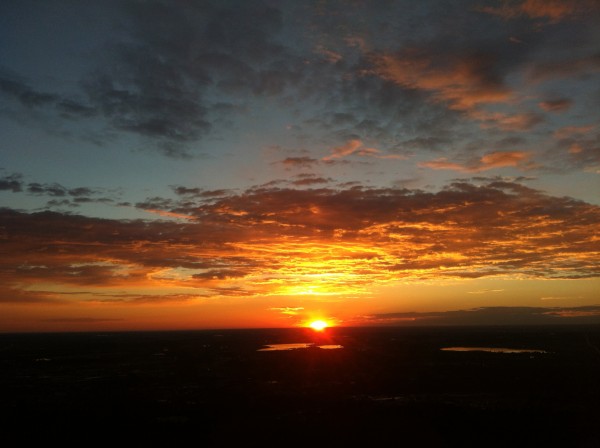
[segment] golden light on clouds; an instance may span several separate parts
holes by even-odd
[[[28,214],[4,210],[5,229],[17,236],[5,245],[8,257],[3,259],[1,301],[8,303],[72,303],[128,306],[143,305],[185,306],[234,303],[245,313],[241,303],[262,300],[269,302],[262,309],[280,310],[278,323],[293,325],[310,317],[317,304],[347,303],[346,309],[358,314],[365,303],[387,288],[443,281],[465,282],[481,278],[583,279],[598,276],[599,242],[596,233],[600,212],[597,206],[566,198],[553,197],[516,183],[496,181],[481,186],[459,182],[434,194],[416,190],[363,188],[299,190],[259,189],[192,204],[175,204],[167,210],[192,217],[183,221],[118,221],[52,213]],[[409,295],[401,303],[413,303]]]

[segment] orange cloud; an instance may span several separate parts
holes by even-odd
[[[499,16],[506,19],[514,19],[522,16],[526,16],[533,19],[547,19],[552,23],[558,22],[563,19],[594,10],[598,8],[598,4],[593,0],[526,0],[522,1],[504,0],[500,7],[480,7],[479,11]]]
[[[547,112],[564,112],[571,108],[572,100],[565,98],[560,99],[543,101],[537,104],[540,108]]]
[[[343,59],[342,55],[334,51],[328,49],[321,45],[318,45],[315,49],[315,53],[319,54],[330,63],[336,63]]]
[[[563,127],[555,131],[553,135],[556,139],[561,139],[568,138],[574,136],[579,136],[587,134],[594,130],[597,127],[594,123],[589,125],[575,126],[569,126]]]
[[[362,141],[358,139],[351,139],[344,145],[333,148],[331,155],[324,157],[323,160],[330,160],[343,157],[348,156],[355,153],[360,148],[363,146]]]
[[[194,219],[191,216],[183,214],[157,209],[146,209],[145,211],[149,213],[156,214],[160,216],[165,217],[176,219],[187,219],[185,220]]]
[[[437,61],[422,51],[412,49],[396,55],[385,54],[372,57],[376,72],[384,78],[409,88],[432,92],[435,100],[447,102],[452,109],[466,111],[470,110],[479,105],[494,103],[505,103],[512,99],[513,94],[490,69],[493,64],[492,56],[482,54],[457,57],[448,56]]]
[[[531,112],[516,114],[508,114],[497,112],[488,112],[480,110],[474,110],[470,112],[470,116],[482,122],[482,128],[493,127],[508,131],[525,131],[530,130],[535,126],[543,121],[543,117],[537,114]]]
[[[521,169],[530,169],[533,167],[529,160],[531,156],[530,152],[518,151],[499,151],[486,154],[476,161],[465,165],[460,164],[448,161],[445,157],[434,160],[420,163],[419,166],[440,170],[443,169],[454,170],[464,172],[481,172],[496,168],[509,167],[517,167]]]
[[[598,228],[600,224],[600,207],[571,199],[553,197],[515,183],[495,181],[483,186],[458,182],[436,193],[398,189],[373,189],[356,186],[346,189],[323,188],[311,190],[263,187],[215,199],[200,199],[192,204],[188,198],[168,211],[187,212],[195,221],[121,221],[47,212],[29,214],[7,209],[0,210],[5,238],[0,266],[0,302],[49,303],[82,300],[103,303],[153,303],[223,297],[318,296],[352,297],[369,293],[375,286],[440,278],[473,278],[502,275],[545,278],[583,278],[600,276]],[[479,162],[484,166],[509,166],[525,159],[520,153],[490,153]]]
[[[395,55],[387,54],[375,56],[372,58],[377,75],[408,88],[422,90],[430,93],[434,101],[446,103],[450,109],[465,112],[469,118],[482,122],[482,127],[494,127],[509,131],[522,131],[529,130],[544,120],[542,116],[532,112],[510,114],[506,113],[485,111],[484,107],[493,104],[509,104],[515,101],[514,92],[506,86],[495,70],[495,61],[492,55],[447,55],[435,58],[420,50],[413,49]]]
[[[330,155],[323,158],[322,161],[330,161],[352,155],[356,155],[364,157],[371,157],[383,159],[404,159],[405,157],[401,155],[391,154],[382,154],[381,151],[375,148],[369,148],[364,146],[362,141],[358,139],[351,139],[344,145],[333,148]]]

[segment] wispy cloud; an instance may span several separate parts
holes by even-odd
[[[583,306],[579,307],[487,307],[453,311],[427,312],[405,312],[374,314],[357,319],[356,323],[386,325],[407,325],[411,324],[422,325],[516,325],[565,324],[580,323],[595,324],[600,323],[600,306]]]
[[[502,4],[498,7],[493,6],[479,7],[478,9],[483,12],[500,16],[506,19],[515,19],[524,16],[533,19],[546,19],[551,23],[555,23],[567,18],[571,18],[599,8],[598,4],[593,0],[502,0]]]
[[[343,145],[333,148],[330,155],[326,156],[321,160],[326,161],[331,161],[335,159],[339,159],[353,155],[364,157],[370,157],[382,159],[403,159],[406,157],[396,154],[384,154],[378,149],[365,146],[361,140],[357,139],[351,139]]]
[[[560,113],[565,112],[570,109],[573,103],[572,99],[564,98],[558,98],[560,99],[555,99],[542,101],[538,103],[540,108],[547,112],[551,112]]]
[[[95,323],[116,322],[122,321],[125,319],[117,318],[106,318],[84,317],[76,317],[74,318],[55,318],[43,319],[40,321],[44,322],[67,323],[91,323],[91,324]]]
[[[298,313],[304,310],[304,307],[272,307],[274,308],[270,308],[270,310],[280,312],[281,314],[293,316],[300,314]]]
[[[584,125],[568,126],[562,127],[556,130],[553,135],[557,139],[562,139],[571,137],[576,136],[580,136],[588,134],[592,131],[597,128],[597,124],[587,124],[589,125]]]
[[[473,172],[473,173],[486,171],[497,168],[510,167],[515,167],[524,170],[532,169],[535,165],[530,161],[531,153],[522,151],[499,151],[486,154],[477,160],[464,164],[452,162],[445,158],[441,158],[430,161],[420,163],[419,166],[440,170],[453,170],[463,172]]]
[[[469,294],[482,294],[495,293],[502,292],[505,290],[503,289],[482,289],[480,290],[472,291],[468,291]]]

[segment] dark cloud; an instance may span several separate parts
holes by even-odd
[[[41,195],[56,196],[61,197],[67,195],[67,191],[64,187],[57,183],[51,184],[42,184],[35,182],[28,184],[27,190],[29,193]]]
[[[546,151],[546,157],[553,167],[559,171],[564,172],[574,168],[595,172],[600,171],[600,133],[592,127],[585,127],[581,128],[576,128],[559,130],[556,135],[558,139],[555,146]]]
[[[23,105],[28,108],[40,107],[56,103],[60,98],[56,95],[37,91],[24,83],[11,78],[0,71],[0,92],[5,95],[13,98],[19,101]]]
[[[58,183],[44,183],[34,182],[24,183],[23,176],[19,173],[16,173],[0,178],[0,191],[5,190],[9,190],[15,193],[25,192],[31,195],[40,196],[47,196],[62,199],[52,199],[46,202],[46,207],[77,207],[82,204],[89,203],[100,203],[111,204],[115,202],[114,198],[104,196],[107,192],[102,189],[83,187],[68,188]]]
[[[57,102],[56,106],[60,113],[63,118],[80,118],[78,117],[89,118],[94,116],[97,114],[97,110],[91,107],[76,101],[68,99],[62,99],[61,101]]]
[[[32,194],[59,197],[71,196],[77,198],[86,197],[96,195],[102,192],[101,190],[85,187],[67,188],[57,183],[50,184],[46,183],[31,182],[27,184],[27,192]]]
[[[46,207],[50,208],[59,207],[76,207],[77,205],[71,202],[71,201],[67,199],[64,199],[60,200],[53,200],[47,201],[46,206]]]
[[[90,100],[116,128],[144,136],[163,143],[163,151],[170,155],[186,154],[181,144],[198,140],[212,129],[212,118],[209,113],[214,104],[207,98],[208,90],[216,88],[225,95],[280,95],[301,76],[301,64],[293,59],[277,41],[276,36],[283,24],[280,10],[260,2],[225,3],[221,2],[181,3],[175,4],[156,0],[148,2],[125,2],[123,12],[127,21],[127,37],[115,43],[107,55],[111,62],[101,67],[87,78],[84,84]],[[238,104],[228,102],[229,108],[244,109]],[[225,103],[221,98],[216,105]]]
[[[11,174],[0,179],[0,191],[5,190],[9,190],[13,192],[21,192],[23,188],[22,174]]]
[[[4,282],[0,286],[0,304],[61,304],[65,302],[56,296],[58,295],[56,294],[40,291],[23,290],[17,287],[13,287],[9,281]]]
[[[600,306],[581,306],[579,307],[488,307],[464,310],[435,312],[405,312],[376,314],[365,317],[364,323],[384,325],[412,324],[417,325],[538,325],[551,324],[600,324]]]
[[[154,197],[152,198],[147,198],[145,201],[136,203],[135,206],[138,208],[146,210],[151,210],[155,209],[176,211],[173,209],[180,203],[172,199],[168,199],[159,197]]]
[[[185,157],[209,147],[198,143],[236,130],[237,120],[253,113],[253,101],[268,98],[274,108],[294,114],[296,123],[290,123],[291,133],[306,147],[332,149],[359,139],[366,147],[407,156],[420,151],[445,151],[468,144],[474,128],[480,136],[496,138],[498,132],[526,132],[546,123],[544,115],[530,108],[536,104],[545,112],[569,112],[572,104],[579,101],[576,88],[568,100],[559,92],[553,98],[535,98],[519,90],[523,74],[530,84],[556,79],[578,79],[598,72],[598,50],[589,26],[598,10],[593,1],[522,1],[449,3],[444,1],[353,3],[326,3],[215,1],[194,2],[153,0],[143,2],[128,0],[105,7],[114,24],[110,40],[94,50],[93,66],[69,95],[47,91],[5,69],[0,74],[0,92],[28,109],[46,108],[66,120],[90,119],[89,123],[109,125],[102,131],[80,133],[80,137],[99,144],[124,132],[141,137],[143,146],[154,148],[171,157]],[[318,163],[314,154],[282,159],[285,168],[310,168]],[[349,163],[343,160],[327,160],[320,163]]]
[[[276,163],[281,163],[284,167],[289,168],[310,168],[315,165],[319,164],[319,160],[311,157],[305,156],[300,157],[288,157],[281,161]]]
[[[300,174],[296,176],[296,179],[291,182],[292,185],[299,186],[307,186],[321,184],[325,184],[329,183],[334,180],[330,178],[325,178],[316,176],[312,174]]]
[[[21,80],[14,74],[9,73],[5,70],[0,69],[0,95],[16,100],[27,109],[31,110],[44,108],[49,111],[52,106],[64,118],[70,119],[79,118],[89,118],[95,115],[96,111],[93,107],[86,105],[79,101],[54,93],[39,91],[30,86]]]
[[[547,100],[539,103],[540,108],[548,112],[552,112],[561,113],[566,111],[570,109],[573,103],[572,99],[564,98],[558,98],[560,99]]]
[[[207,190],[195,187],[190,188],[183,186],[173,186],[173,190],[177,195],[182,196],[202,198],[214,198],[224,196],[232,192],[230,190],[223,189],[211,190]]]
[[[550,61],[539,62],[532,65],[528,73],[528,77],[531,82],[540,82],[552,79],[560,79],[580,76],[589,73],[596,73],[600,71],[600,52],[582,57],[571,57],[567,59],[564,57]]]

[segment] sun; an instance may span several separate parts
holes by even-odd
[[[314,330],[317,331],[322,331],[330,325],[326,322],[322,320],[316,320],[311,322],[310,322],[308,326]]]

